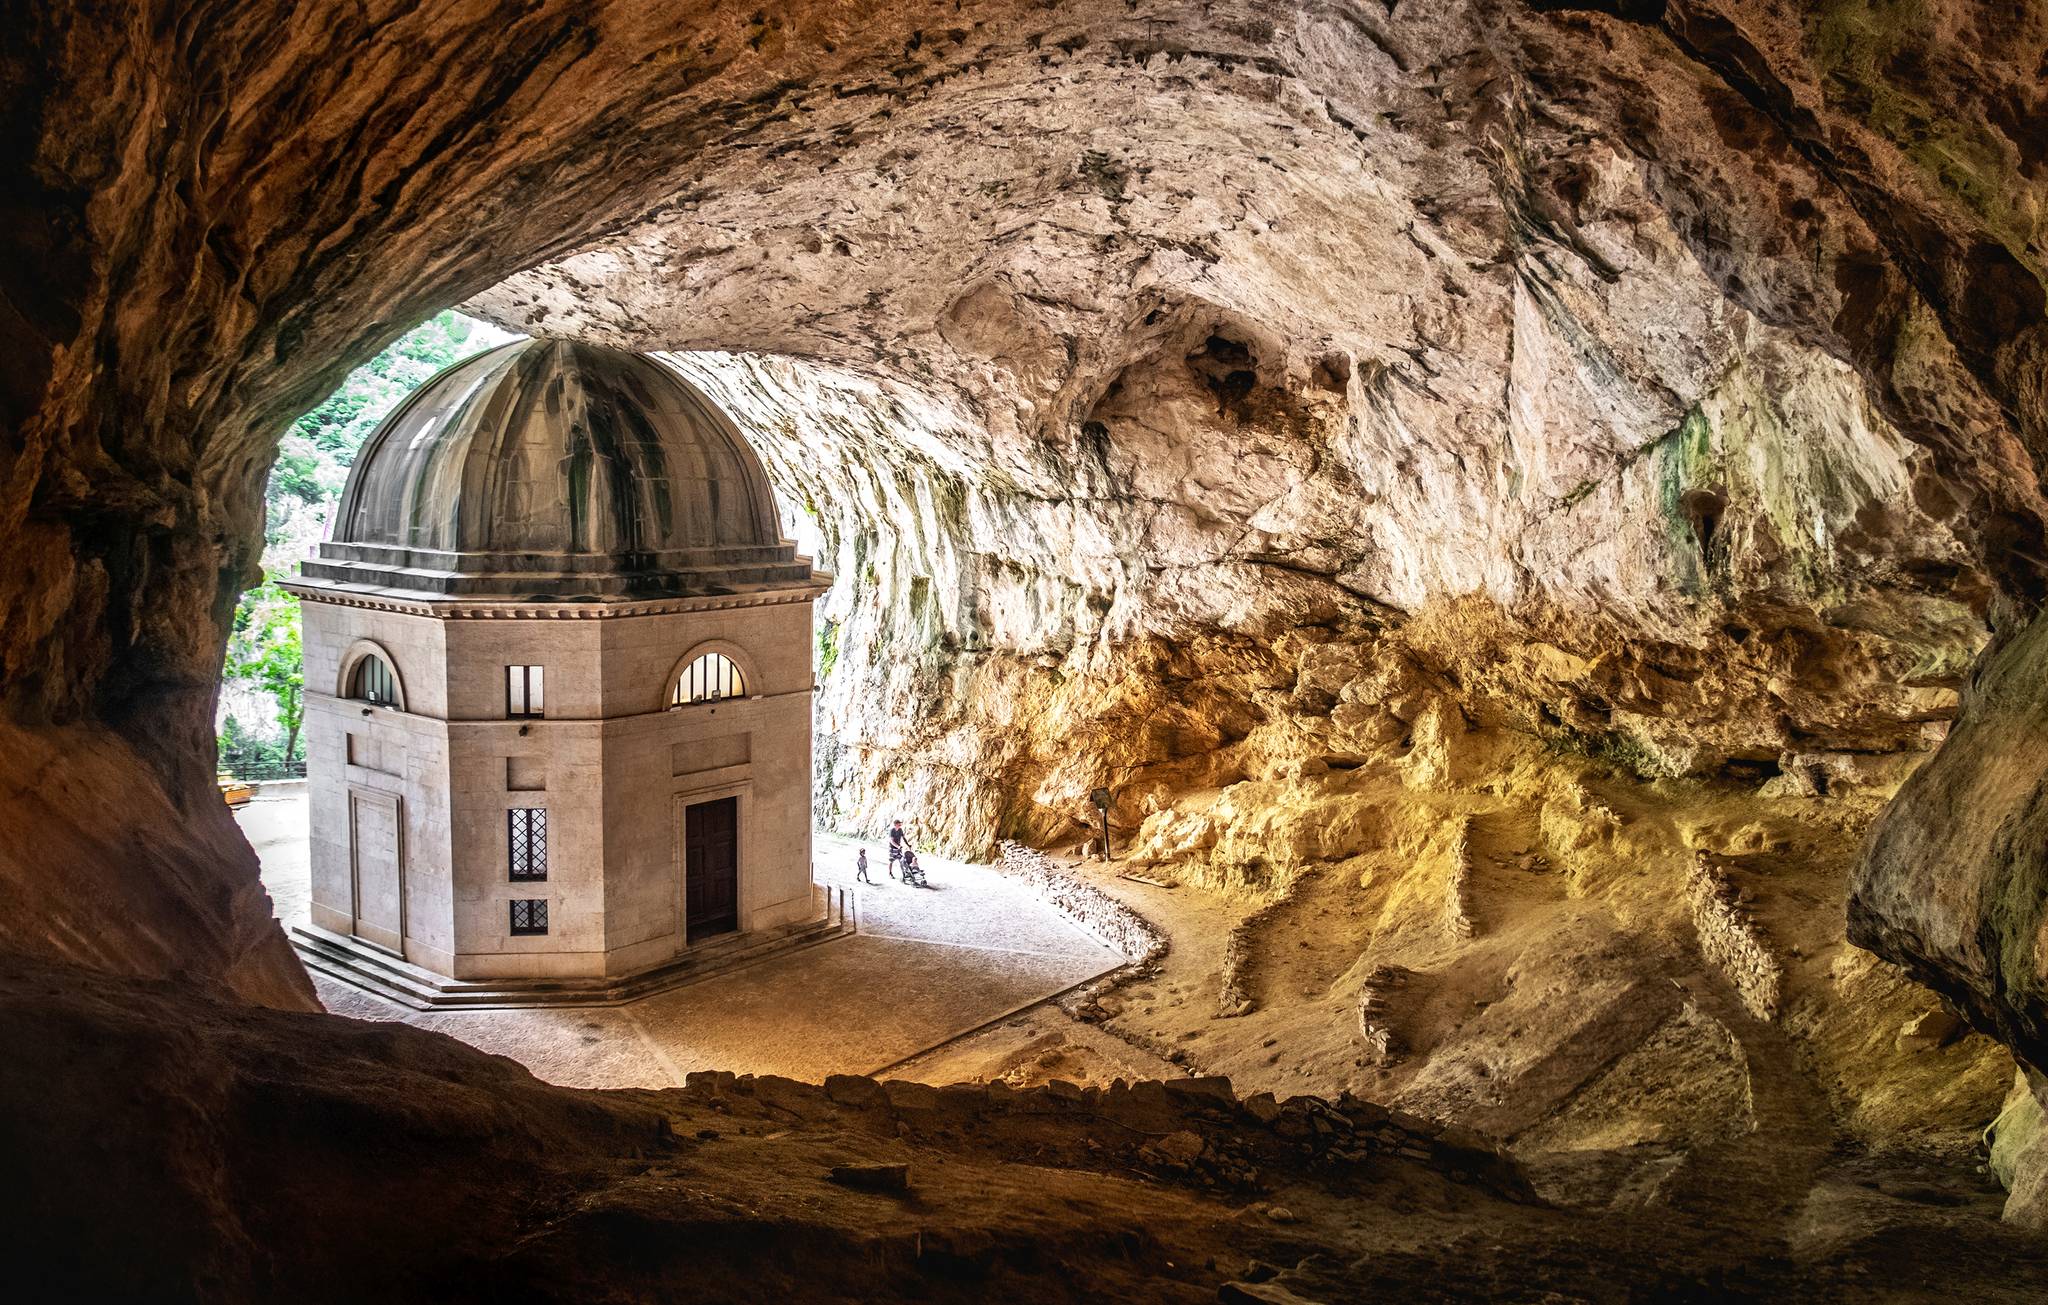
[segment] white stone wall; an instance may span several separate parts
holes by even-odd
[[[685,950],[681,820],[688,803],[733,795],[740,803],[740,929],[759,930],[803,919],[810,913],[812,628],[809,601],[720,610],[624,616],[444,619],[331,604],[306,601],[309,787],[312,803],[315,922],[340,934],[353,930],[349,808],[351,791],[397,796],[403,824],[407,959],[464,979],[620,975],[661,964]],[[732,655],[747,676],[747,698],[667,709],[674,673],[685,658],[707,647]],[[373,639],[393,663],[407,709],[373,708],[335,696],[345,657],[364,638]],[[520,806],[548,810],[548,876],[544,883],[509,879],[508,811]],[[544,667],[544,717],[506,718],[505,666]],[[522,897],[549,902],[549,934],[513,937],[508,903]]]
[[[410,713],[436,719],[447,719],[446,680],[442,670],[446,660],[445,629],[447,623],[430,616],[321,603],[301,603],[305,687],[309,695],[317,693],[339,696],[346,690],[339,680],[342,660],[361,639],[383,647],[392,659],[406,708]]]
[[[597,622],[603,629],[603,715],[616,718],[665,707],[672,675],[684,657],[707,643],[718,645],[738,660],[747,676],[747,694],[773,696],[809,690],[813,681],[813,636],[809,602]]]
[[[607,832],[603,806],[603,721],[566,719],[504,720],[501,702],[498,719],[455,722],[449,725],[453,795],[454,856],[452,863],[458,948],[452,972],[460,978],[564,976],[606,973],[603,916],[607,890]],[[547,880],[538,882],[510,880],[508,811],[515,807],[547,809]],[[541,899],[549,902],[549,932],[543,936],[512,936],[509,931],[509,903],[515,899]],[[541,788],[514,790],[508,784],[508,763],[515,758],[538,770]],[[502,664],[486,668],[503,682]]]
[[[447,621],[446,693],[450,720],[493,721],[506,719],[506,668],[511,665],[544,666],[544,703],[548,720],[599,719],[606,714],[601,692],[604,627],[615,622],[610,619],[476,619]],[[627,622],[657,618],[620,618]]]
[[[444,623],[427,617],[310,602],[302,604],[311,867],[311,919],[319,926],[344,935],[355,931],[355,885],[350,841],[352,793],[397,798],[404,910],[404,956],[417,964],[447,972],[456,948],[450,877],[449,769],[446,723],[437,717],[446,697],[441,674]],[[342,697],[344,663],[365,639],[373,642],[394,668],[405,708],[373,706]]]

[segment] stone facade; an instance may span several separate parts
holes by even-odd
[[[303,602],[313,927],[371,960],[386,955],[457,983],[612,980],[667,966],[689,951],[691,937],[779,930],[817,914],[811,877],[812,604],[828,582],[780,538],[764,471],[729,420],[658,361],[595,346],[529,340],[457,365],[423,387],[373,434],[352,472],[334,537],[288,586]],[[708,653],[726,659],[741,677],[704,702],[675,691],[686,667]],[[697,820],[716,835],[697,852],[704,875],[693,880],[687,843]],[[537,711],[507,680],[537,667]],[[374,657],[391,673],[369,688],[357,676]]]
[[[303,587],[313,923],[333,933],[368,938],[424,968],[459,979],[625,975],[668,962],[684,950],[683,810],[693,802],[735,795],[740,811],[739,929],[745,933],[794,922],[811,914],[811,595],[808,589],[742,607],[701,599],[592,612],[569,606],[522,606],[511,616],[396,602],[332,602]],[[708,648],[733,658],[747,677],[745,698],[670,708],[667,700],[681,666]],[[509,811],[546,810],[547,879],[516,883],[508,877]],[[360,875],[359,840],[382,835],[388,824],[397,839],[397,897],[381,917]],[[356,661],[374,650],[394,668],[401,697],[397,705],[372,705],[347,696]],[[505,667],[536,664],[544,669],[545,717],[506,717]],[[514,898],[548,902],[546,935],[511,936],[508,905]]]

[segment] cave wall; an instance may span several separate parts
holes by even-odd
[[[1422,666],[1472,720],[1506,724],[1644,774],[1754,777],[1780,793],[1893,782],[1945,736],[1969,665],[1992,636],[2021,630],[2040,596],[2041,302],[2042,17],[1962,6],[1670,4],[1603,14],[1570,5],[1249,9],[1194,34],[1056,21],[1021,51],[955,33],[915,52],[929,86],[869,113],[874,87],[840,85],[781,140],[586,251],[511,279],[473,304],[509,325],[674,349],[758,347],[785,357],[685,361],[749,422],[842,584],[823,608],[820,796],[833,820],[872,829],[901,814],[954,848],[1078,835],[1089,788],[1109,782],[1132,829],[1182,791],[1342,764],[1414,731],[1416,713],[1362,709],[1353,691]],[[2037,966],[2026,917],[1954,948],[1906,946],[1932,914],[1953,934],[1984,928],[1975,859],[1920,848],[1866,874],[1858,937],[1933,983],[1953,968],[1987,1029],[2039,1003],[1999,971]],[[1082,104],[1130,106],[1104,122]]]
[[[998,832],[1047,833],[1039,798],[1061,803],[1201,743],[1142,729],[1200,682],[1253,716],[1255,695],[1205,677],[1201,656],[1268,661],[1282,631],[1320,626],[1356,642],[1399,625],[1486,710],[1548,737],[1627,756],[1643,774],[1765,774],[1932,746],[1991,627],[2031,609],[2040,514],[2026,376],[2038,322],[2026,316],[2032,227],[1991,218],[1987,187],[2028,213],[2030,140],[1964,73],[1964,42],[1998,48],[1988,74],[2026,101],[2027,27],[1986,31],[1982,16],[1829,8],[1797,26],[1753,13],[1672,5],[1659,22],[1493,5],[1217,11],[1199,32],[1064,12],[1012,39],[956,27],[906,53],[913,89],[846,83],[796,105],[773,145],[744,152],[594,247],[508,280],[470,305],[508,325],[682,350],[747,343],[784,359],[687,363],[752,423],[791,500],[807,505],[841,589],[825,608],[837,674],[826,682],[825,800],[868,827],[906,808],[955,846],[983,852]],[[1991,115],[1951,127],[1983,148],[1930,150],[1897,113],[1908,80],[1917,111]],[[2017,338],[2003,345],[1950,319],[2006,304]]]
[[[744,350],[806,361],[722,365],[764,430],[796,400],[870,388],[895,402],[767,439],[785,488],[810,501],[844,586],[828,608],[848,670],[826,695],[846,752],[828,765],[855,821],[909,797],[957,844],[1055,817],[1101,767],[1202,766],[1300,676],[1299,627],[1359,640],[1399,628],[1481,709],[1539,731],[1624,739],[1649,771],[1704,772],[1819,753],[1922,748],[1987,634],[2015,632],[2039,599],[2043,553],[2042,10],[1960,0],[1537,5],[1467,4],[734,6],[715,4],[355,5],[32,8],[9,30],[1,72],[19,254],[3,271],[5,337],[0,702],[29,742],[7,760],[7,823],[29,835],[110,794],[139,855],[84,834],[44,846],[119,890],[92,896],[57,885],[31,837],[7,841],[0,877],[53,904],[7,921],[10,947],[115,968],[186,972],[283,1005],[308,997],[217,810],[158,840],[149,824],[210,802],[207,725],[227,612],[254,569],[261,483],[282,424],[405,324],[454,300],[514,327],[658,348]],[[50,756],[90,758],[66,787]]]
[[[1963,712],[1943,749],[1909,779],[1874,830],[1867,855],[1857,870],[1849,916],[1851,940],[1903,964],[1914,977],[1945,995],[2037,1072],[2048,1066],[2048,782],[2041,733],[2048,711],[2048,622],[2038,621],[1988,658],[1973,680]]]

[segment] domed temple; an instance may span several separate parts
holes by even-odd
[[[783,540],[766,472],[730,418],[668,366],[644,355],[581,342],[527,339],[452,365],[417,391],[368,438],[344,488],[331,537],[287,587],[303,600],[312,880],[311,922],[294,940],[314,967],[416,1005],[628,998],[773,945],[807,942],[843,927],[811,881],[812,603],[830,582]]]

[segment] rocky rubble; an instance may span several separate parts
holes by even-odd
[[[1759,1020],[1769,1021],[1779,1012],[1784,969],[1749,910],[1747,897],[1730,877],[1724,863],[1711,852],[1697,852],[1687,880],[1687,895],[1700,950],[1740,995],[1744,1006]]]
[[[10,961],[0,971],[0,1154],[17,1180],[0,1186],[16,1291],[33,1299],[468,1300],[936,1300],[1214,1300],[1228,1281],[1315,1281],[1311,1299],[1578,1291],[1598,1283],[1638,1295],[1685,1294],[1762,1299],[1850,1290],[1880,1262],[1888,1283],[1910,1290],[1965,1289],[1981,1300],[2015,1299],[2007,1279],[2048,1271],[2048,1251],[1942,1206],[1896,1200],[1862,1210],[1850,1242],[1783,1241],[1768,1212],[1738,1203],[1698,1214],[1575,1214],[1531,1201],[1519,1169],[1469,1134],[1348,1097],[1241,1095],[1219,1078],[1015,1089],[834,1078],[822,1085],[709,1073],[668,1091],[592,1092],[549,1087],[514,1064],[421,1029],[215,1003],[183,986]],[[1938,1263],[1883,1260],[1882,1246],[1898,1238],[1947,1247]]]
[[[683,1099],[732,1118],[814,1118],[833,1112],[850,1126],[915,1145],[971,1136],[974,1146],[1000,1152],[1034,1147],[1040,1163],[1112,1173],[1134,1168],[1168,1179],[1255,1193],[1291,1180],[1306,1170],[1335,1170],[1393,1157],[1427,1164],[1453,1178],[1510,1199],[1534,1199],[1512,1163],[1478,1135],[1344,1095],[1333,1102],[1301,1095],[1278,1101],[1270,1092],[1239,1098],[1226,1077],[1204,1077],[1080,1086],[1060,1080],[1022,1091],[999,1081],[938,1087],[912,1082],[832,1075],[820,1086],[779,1078],[712,1071],[690,1074]]]
[[[1402,967],[1382,963],[1371,968],[1360,983],[1357,1010],[1359,1031],[1368,1060],[1376,1066],[1387,1066],[1399,1058],[1402,1046],[1390,1023],[1390,1004],[1393,991],[1405,985],[1408,974]]]
[[[1219,1204],[1203,1214],[1210,1257],[1275,1258],[1262,1227],[1286,1228],[1283,1264],[1330,1239],[1333,1210],[1420,1198],[1428,1220],[1482,1218],[1499,1237],[1510,1209],[1540,1212],[1517,1168],[1476,1135],[1351,1097],[1240,1095],[1221,1077],[1011,1090],[1000,1083],[941,1087],[840,1075],[820,1084],[716,1072],[693,1074],[679,1091],[592,1094],[547,1088],[511,1064],[418,1029],[267,1014],[201,1002],[171,986],[88,981],[54,1008],[35,991],[56,974],[13,971],[0,980],[0,1023],[18,1054],[8,1090],[7,1154],[49,1166],[75,1161],[88,1129],[129,1130],[209,1112],[189,1165],[169,1175],[143,1166],[122,1190],[122,1200],[177,1212],[220,1198],[245,1206],[240,1240],[216,1249],[229,1289],[306,1299],[346,1298],[398,1274],[429,1238],[452,1299],[501,1289],[516,1276],[544,1296],[579,1261],[585,1288],[626,1294],[688,1264],[714,1299],[743,1295],[755,1219],[845,1264],[787,1278],[790,1298],[942,1289],[963,1255],[976,1282],[998,1272],[1035,1282],[1028,1260],[998,1269],[1018,1244],[991,1235],[959,1186],[1020,1169],[1022,1185],[1003,1186],[1004,1221],[1092,1265],[1091,1227],[1131,1256],[1130,1233],[1171,1238],[1185,1213],[1161,1203],[1161,1191]],[[68,1187],[47,1189],[15,1228],[48,1232],[32,1285],[113,1285],[112,1265],[68,1257],[60,1250],[137,1223]],[[24,1095],[50,1061],[83,1046],[167,1083],[203,1082],[235,1104],[137,1098],[112,1077],[84,1103]],[[355,1188],[300,1178],[368,1139],[402,1139],[405,1163],[381,1166],[375,1215],[355,1208]],[[311,1157],[295,1149],[307,1132],[273,1130],[312,1117],[349,1130]],[[190,1245],[166,1247],[147,1267],[158,1287],[191,1270]],[[799,1194],[773,1213],[756,1208],[764,1163]],[[925,1250],[905,1261],[878,1252],[905,1222],[921,1230]],[[1120,1212],[1073,1185],[1082,1180],[1131,1188]],[[822,1185],[841,1187],[887,1206],[835,1206]],[[589,1259],[622,1234],[640,1249],[631,1257]],[[491,1267],[507,1239],[519,1243],[514,1263]],[[544,1189],[546,1208],[528,1213],[521,1204]],[[1159,1273],[1158,1256],[1141,1253],[1138,1268]],[[469,1194],[444,1208],[428,1205],[457,1191]]]
[[[1080,878],[1064,872],[1050,855],[1010,841],[1001,845],[997,868],[1021,880],[1068,918],[1118,951],[1135,967],[1154,965],[1166,951],[1167,943],[1157,930],[1131,909]]]

